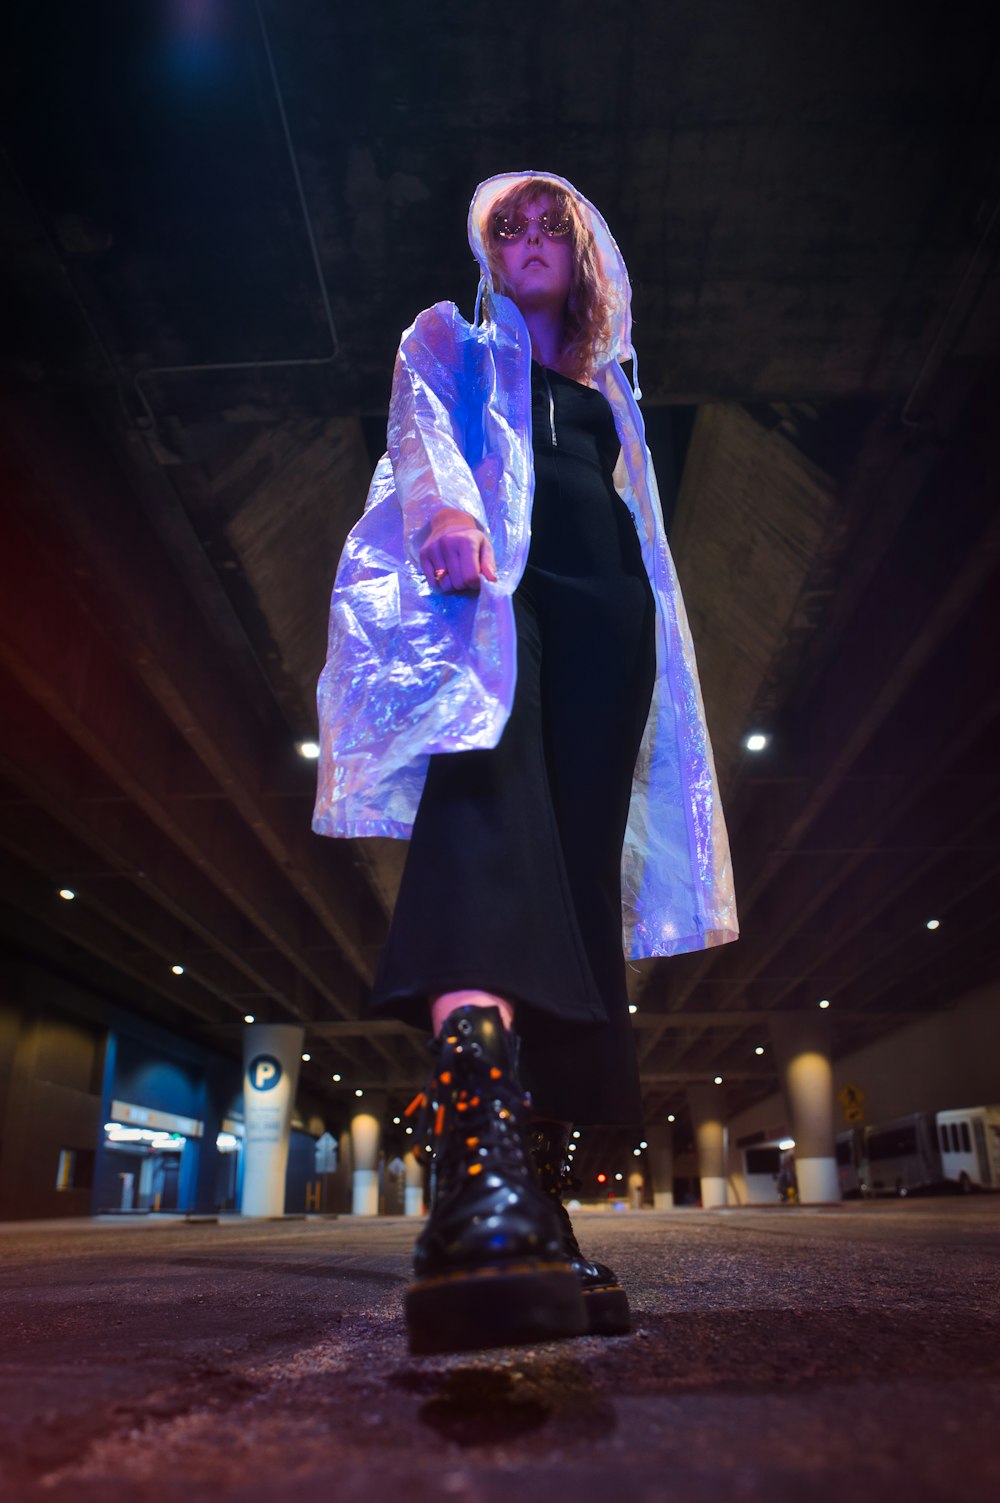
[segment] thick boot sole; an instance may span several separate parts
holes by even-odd
[[[587,1332],[588,1322],[579,1280],[569,1264],[526,1263],[459,1271],[418,1282],[409,1287],[404,1305],[412,1355],[431,1355],[547,1341],[578,1336]]]
[[[619,1286],[604,1286],[591,1289],[583,1288],[583,1301],[588,1323],[586,1334],[606,1336],[628,1334],[631,1329],[631,1317],[627,1293]]]

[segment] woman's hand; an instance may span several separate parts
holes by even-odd
[[[493,582],[497,582],[494,553],[489,540],[472,517],[459,509],[444,507],[434,514],[426,538],[419,550],[419,561],[429,583],[444,593],[469,591],[475,593],[481,589],[481,576]]]

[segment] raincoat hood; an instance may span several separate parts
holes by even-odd
[[[614,361],[636,361],[632,340],[631,287],[626,266],[620,250],[603,217],[593,204],[566,179],[554,173],[526,170],[495,175],[480,183],[472,197],[468,217],[469,244],[481,272],[473,323],[478,324],[481,304],[485,296],[488,307],[501,322],[512,315],[513,302],[495,291],[485,245],[488,228],[495,205],[509,190],[529,181],[538,181],[540,192],[548,185],[558,186],[573,200],[594,237],[598,264],[611,305],[611,335],[608,344],[595,352],[597,366]],[[636,378],[632,386],[637,400],[641,397]]]

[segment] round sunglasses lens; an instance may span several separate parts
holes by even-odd
[[[562,238],[570,233],[571,225],[569,219],[565,217],[556,217],[543,214],[540,220],[540,225],[544,233],[551,238]]]
[[[514,239],[519,237],[525,229],[525,221],[518,219],[511,219],[504,215],[495,215],[494,220],[494,232],[499,239]]]

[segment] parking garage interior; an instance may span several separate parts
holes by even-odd
[[[1000,932],[997,927],[1000,583],[998,77],[981,6],[670,4],[653,7],[370,7],[246,0],[130,6],[104,0],[84,8],[15,6],[2,164],[6,310],[0,414],[0,679],[0,1285],[5,1311],[1,1479],[16,1497],[320,1496],[492,1497],[574,1488],[585,1498],[742,1498],[979,1496],[996,1485],[1000,1215]],[[422,1363],[407,1358],[401,1311],[409,1252],[432,1188],[407,1109],[427,1076],[426,1034],[366,1012],[405,857],[404,841],[327,841],[311,833],[318,679],[336,562],[383,449],[392,362],[403,326],[441,298],[472,318],[476,289],[464,218],[478,180],[527,165],[567,175],[603,209],[630,266],[646,431],[692,629],[730,836],[742,935],[737,945],[629,964],[629,997],[644,1099],[641,1125],[575,1130],[572,1191],[582,1235],[632,1281],[633,1333]],[[283,1050],[280,1155],[255,1159],[253,1063]]]

